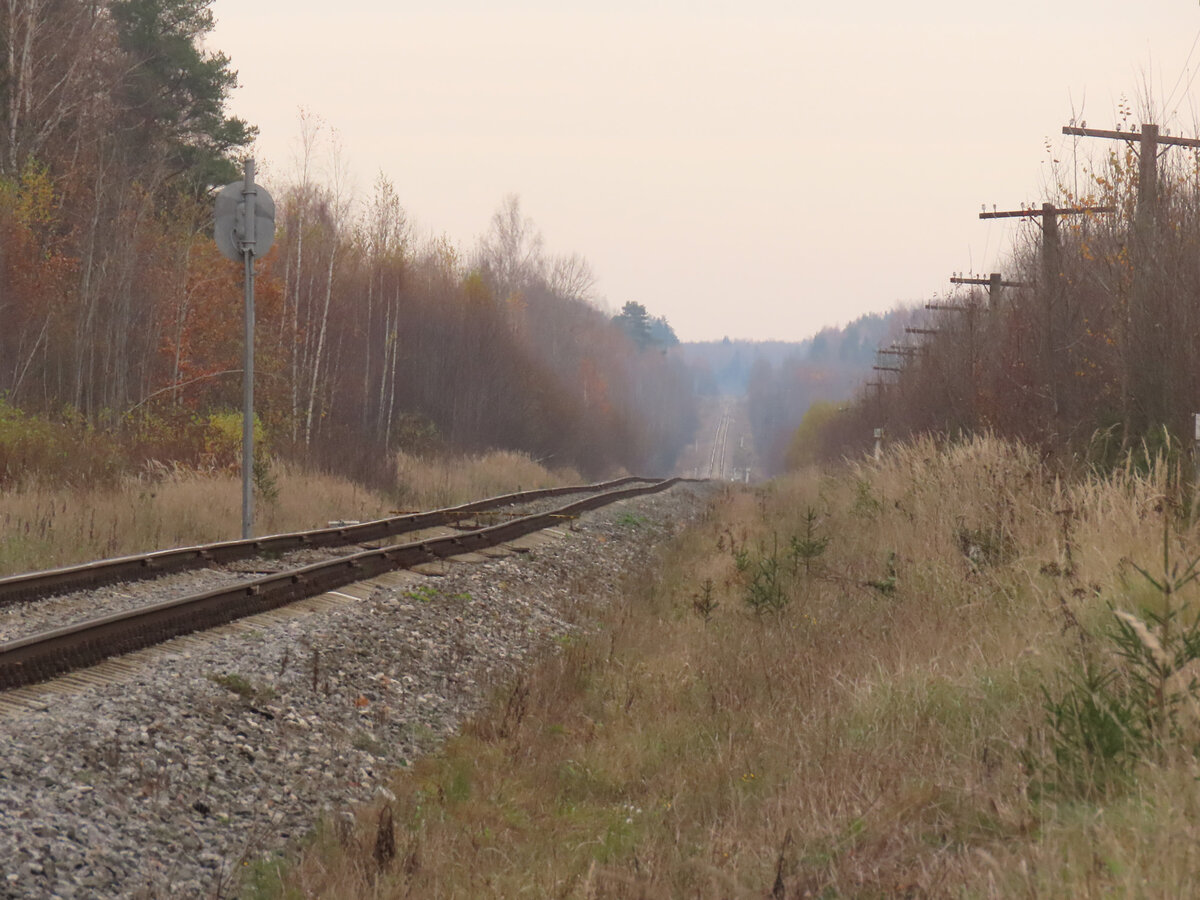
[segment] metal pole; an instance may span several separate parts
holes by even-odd
[[[243,187],[243,234],[242,249],[245,271],[245,323],[244,346],[242,471],[242,538],[247,539],[253,536],[254,516],[253,487],[254,431],[254,308],[255,202],[257,193],[254,182],[254,159],[246,160]]]

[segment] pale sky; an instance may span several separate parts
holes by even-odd
[[[365,199],[378,172],[389,176],[420,233],[446,234],[463,248],[472,247],[506,194],[517,194],[554,254],[580,253],[591,262],[610,308],[634,299],[670,321],[682,339],[803,339],[822,327],[947,292],[953,271],[992,272],[1019,228],[1015,220],[978,221],[981,204],[1009,208],[1042,200],[1052,153],[1070,167],[1073,141],[1059,133],[1074,112],[1092,128],[1114,128],[1121,97],[1136,101],[1150,83],[1164,128],[1196,136],[1200,108],[1200,6],[1196,0],[1040,0],[819,3],[770,0],[608,0],[604,2],[471,0],[214,0],[217,27],[210,44],[230,56],[241,81],[231,109],[261,128],[256,153],[267,189],[293,176],[302,107],[336,129],[357,193]],[[1076,152],[1106,153],[1108,142],[1084,139]]]

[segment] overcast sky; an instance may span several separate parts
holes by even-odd
[[[1008,208],[1042,200],[1052,153],[1069,166],[1077,153],[1098,152],[1105,142],[1083,140],[1077,149],[1059,133],[1074,112],[1092,127],[1113,128],[1122,96],[1136,102],[1151,85],[1164,127],[1194,136],[1200,96],[1200,6],[1196,0],[1007,0],[997,3],[942,0],[827,2],[761,0],[553,2],[534,0],[215,0],[213,47],[229,55],[241,78],[232,109],[262,130],[256,152],[266,187],[292,177],[302,107],[336,129],[357,190],[365,198],[377,173],[386,173],[421,232],[445,234],[464,247],[472,246],[505,196],[515,192],[554,254],[578,252],[591,262],[610,308],[634,299],[668,318],[684,341],[720,338],[803,339],[822,327],[946,292],[952,271],[994,271],[1020,226],[1013,220],[979,222],[980,205]]]

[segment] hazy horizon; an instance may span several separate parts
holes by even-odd
[[[599,278],[598,291],[613,310],[632,299],[669,320],[682,340],[805,339],[828,325],[946,293],[953,271],[995,271],[1020,226],[1013,221],[979,222],[979,207],[1040,202],[1054,157],[1066,165],[1107,152],[1106,142],[1073,141],[1059,132],[1074,114],[1094,127],[1113,128],[1119,100],[1154,93],[1162,126],[1194,134],[1197,114],[1190,89],[1199,64],[1200,7],[1154,0],[1132,13],[1125,4],[1064,1],[1050,9],[1026,0],[995,8],[932,1],[901,9],[873,0],[848,9],[805,9],[781,2],[608,4],[602,9],[523,0],[500,9],[474,0],[396,5],[370,0],[337,8],[304,0],[264,0],[252,5],[216,0],[212,47],[229,55],[241,79],[232,110],[262,128],[256,149],[265,185],[288,180],[304,108],[336,130],[357,193],[366,196],[377,173],[389,176],[420,232],[446,235],[460,247],[471,248],[506,195],[514,194],[544,235],[549,253],[586,256]]]

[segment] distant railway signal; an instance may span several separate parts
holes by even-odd
[[[266,255],[273,243],[275,232],[275,203],[263,186],[254,184],[254,159],[246,162],[246,174],[244,179],[229,184],[217,194],[214,207],[214,238],[220,253],[232,261],[241,262],[248,249],[256,258]],[[247,210],[253,211],[247,218]]]
[[[246,160],[243,180],[229,184],[217,194],[214,211],[214,239],[220,251],[227,259],[244,263],[245,307],[243,388],[243,438],[242,471],[243,490],[242,535],[244,540],[252,536],[253,526],[254,326],[254,258],[266,254],[273,242],[275,230],[275,205],[268,192],[254,181],[255,161],[251,158]]]

